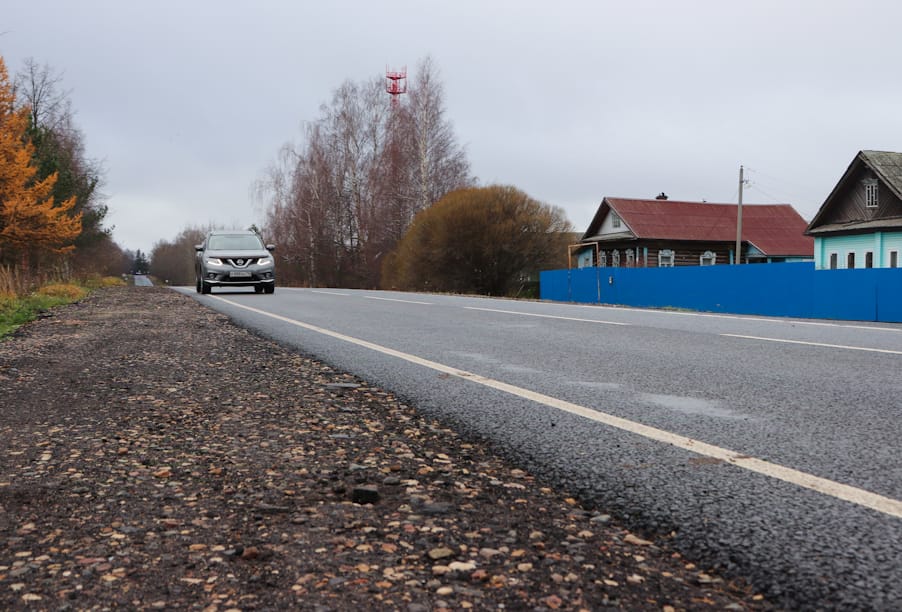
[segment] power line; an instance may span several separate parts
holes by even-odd
[[[749,182],[748,186],[759,192],[765,196],[769,198],[775,203],[787,203],[787,201],[782,201],[769,193],[758,187],[757,183]]]

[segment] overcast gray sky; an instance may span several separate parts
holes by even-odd
[[[543,201],[563,207],[578,230],[584,231],[603,196],[652,197],[664,190],[673,199],[736,202],[740,164],[750,170],[745,202],[788,202],[810,220],[859,149],[902,151],[902,3],[897,0],[613,1],[523,0],[383,1],[78,0],[5,2],[0,17],[0,51],[13,75],[28,57],[61,72],[91,157],[105,159],[110,224],[121,247],[149,251],[157,240],[172,240],[185,226],[215,224],[243,227],[263,219],[251,196],[251,186],[285,142],[299,139],[302,122],[317,119],[319,107],[344,80],[363,81],[432,56],[445,87],[447,116],[468,153],[473,173],[484,183],[510,184]]]

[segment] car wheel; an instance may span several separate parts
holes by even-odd
[[[201,293],[202,289],[201,284],[201,280],[198,278],[196,278],[196,291],[197,293]]]
[[[273,294],[275,289],[275,287],[274,283],[269,285],[264,286],[264,292],[268,294]]]
[[[204,281],[201,281],[201,293],[204,294],[210,294],[211,292],[212,286],[208,283]]]
[[[254,288],[255,293],[260,294],[261,292],[262,294],[264,290],[263,286],[259,285],[255,285]]]

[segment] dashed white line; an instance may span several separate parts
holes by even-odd
[[[867,325],[838,323],[819,321],[808,321],[775,317],[762,317],[731,314],[723,314],[656,309],[584,304],[559,304],[580,308],[586,308],[632,312],[639,312],[672,316],[696,317],[705,318],[717,318],[731,320],[747,321],[823,327],[831,327],[872,331],[880,331],[902,333],[902,327],[882,327]]]
[[[593,319],[588,319],[544,314],[505,310],[475,307],[464,307],[464,309],[470,310],[490,312],[536,317],[573,321],[622,326],[630,326],[630,323],[618,322]]]
[[[388,298],[373,296],[361,296],[367,299],[386,301],[414,304],[425,305],[433,305],[429,302],[420,301],[399,299],[393,298]]]
[[[720,336],[752,340],[804,345],[811,346],[840,349],[890,354],[902,355],[902,351],[876,348],[834,344],[786,339],[733,334],[727,334],[725,333]]]
[[[671,445],[696,454],[721,460],[741,468],[808,489],[898,518],[902,518],[902,501],[746,455],[734,451],[582,406],[573,403],[469,372],[330,330],[231,301],[217,296],[211,296],[235,307],[277,320],[437,371],[538,403],[653,440]]]

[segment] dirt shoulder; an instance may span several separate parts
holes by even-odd
[[[240,610],[455,609],[767,609],[769,604],[748,590],[705,572],[704,567],[667,550],[666,541],[650,542],[619,527],[615,520],[541,484],[476,441],[467,441],[386,392],[237,327],[190,298],[163,288],[105,289],[24,327],[0,346],[0,608],[73,609],[99,608]]]

